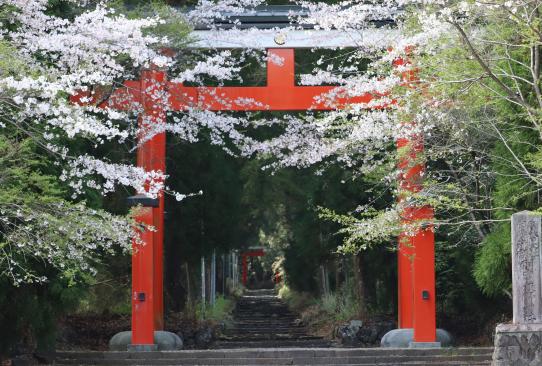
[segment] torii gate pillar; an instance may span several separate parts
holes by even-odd
[[[413,340],[408,346],[413,347],[440,347],[436,337],[436,301],[435,278],[435,256],[433,222],[434,216],[433,209],[428,206],[406,206],[402,213],[402,220],[405,225],[412,224],[414,233],[401,233],[398,242],[398,320],[399,330],[391,331],[391,335],[403,332],[408,332],[413,328]],[[422,190],[425,167],[423,163],[417,163],[424,149],[422,136],[415,135],[397,140],[397,150],[407,149],[398,162],[398,168],[400,172],[399,181],[399,202],[404,201],[409,194],[417,193]],[[393,340],[389,346],[398,346]]]
[[[134,240],[132,259],[132,335],[130,349],[147,351],[156,349],[154,342],[154,331],[163,329],[164,320],[163,315],[163,252],[164,230],[164,198],[162,191],[152,206],[142,208],[142,213],[135,218],[143,225],[155,227],[155,231],[144,230],[140,232],[141,245]],[[163,102],[160,98],[166,90],[166,71],[157,69],[149,69],[141,71],[141,77],[138,98],[143,108],[143,112],[139,117],[140,139],[145,139],[147,131],[165,126],[166,110]],[[153,170],[165,173],[166,144],[165,130],[161,129],[159,133],[154,134],[152,138],[139,145],[137,152],[137,165],[147,171]]]

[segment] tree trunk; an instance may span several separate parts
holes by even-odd
[[[325,264],[321,264],[320,267],[320,273],[321,285],[322,297],[324,297],[328,295],[329,293],[329,288],[327,282],[327,272],[325,266]]]
[[[340,288],[341,284],[340,279],[340,260],[339,258],[335,258],[334,260],[335,270],[334,274],[335,278],[335,287],[334,291],[337,292]]]
[[[354,289],[358,306],[358,312],[360,319],[365,319],[367,312],[366,300],[365,291],[365,286],[363,274],[363,258],[361,252],[353,256],[354,276],[355,284]]]
[[[204,256],[201,256],[201,267],[200,265],[201,273],[201,291],[202,313],[204,316],[205,311],[206,295],[206,285],[205,264],[205,260]]]

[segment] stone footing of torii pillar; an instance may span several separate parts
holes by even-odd
[[[542,365],[542,257],[541,253],[542,247],[542,217],[538,214],[525,211],[512,215],[512,274],[513,308],[513,323],[499,324],[496,329],[495,342],[495,347],[492,366],[529,366]]]

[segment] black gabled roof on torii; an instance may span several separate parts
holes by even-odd
[[[261,29],[284,28],[292,26],[299,27],[305,29],[313,29],[315,25],[309,24],[300,24],[294,21],[296,17],[307,17],[309,13],[308,9],[304,7],[296,5],[268,5],[264,6],[259,6],[245,11],[241,13],[225,13],[222,18],[216,18],[212,24],[197,24],[195,27],[196,30],[207,30],[212,28],[227,29],[234,28],[243,29],[254,28]],[[389,25],[395,22],[391,19],[389,20],[375,20],[374,24],[378,26]]]
[[[296,5],[268,5],[266,6],[259,6],[252,9],[248,9],[241,13],[228,13],[224,14],[222,19],[220,18],[215,19],[211,26],[223,29],[233,28],[234,26],[240,29],[253,28],[263,29],[282,28],[292,26],[302,26],[305,28],[314,28],[310,25],[300,25],[292,21],[291,16],[307,16],[309,10]],[[195,27],[196,30],[203,30],[211,28],[206,24],[200,24]]]

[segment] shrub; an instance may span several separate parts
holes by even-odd
[[[206,304],[204,311],[200,301],[196,304],[195,308],[196,318],[201,320],[205,319],[217,322],[231,322],[232,318],[231,314],[235,306],[235,302],[233,300],[226,298],[222,296],[217,296],[214,305]]]

